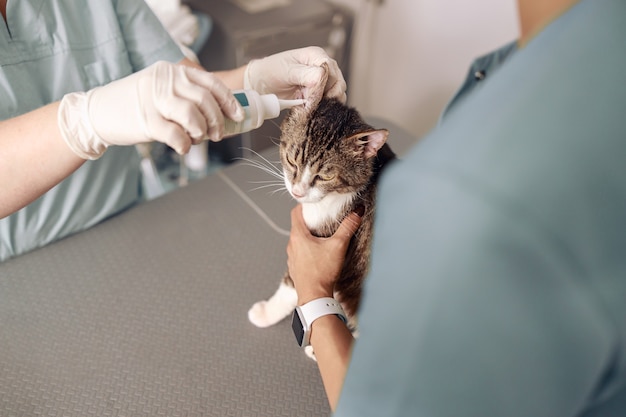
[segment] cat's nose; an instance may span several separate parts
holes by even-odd
[[[299,185],[295,185],[292,189],[292,193],[295,198],[301,198],[305,196],[306,192],[306,190],[302,187]]]
[[[292,190],[292,193],[295,198],[300,198],[304,197],[304,193],[295,191],[296,190]]]

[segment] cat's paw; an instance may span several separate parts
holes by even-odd
[[[263,328],[268,327],[276,323],[276,321],[273,321],[271,316],[268,311],[269,308],[268,301],[259,301],[254,304],[248,311],[248,318],[251,323],[258,327]]]
[[[297,294],[294,288],[281,283],[275,294],[266,301],[260,301],[254,304],[248,311],[248,317],[251,323],[258,327],[264,328],[276,324],[292,313],[297,303]]]
[[[313,346],[309,345],[304,348],[304,350],[306,355],[313,360],[317,362],[317,360],[314,351]]]

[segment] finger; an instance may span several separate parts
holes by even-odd
[[[335,98],[344,103],[346,102],[347,98],[346,93],[347,85],[342,73],[338,66],[337,62],[335,60],[331,60],[328,62],[329,72],[328,79],[325,88],[325,97]]]
[[[292,81],[299,83],[302,87],[304,98],[308,100],[311,91],[313,91],[320,87],[319,85],[323,79],[324,71],[322,67],[308,67],[305,69],[299,69],[298,72],[299,79],[296,81]],[[329,76],[328,80],[324,88],[324,97],[337,98],[340,102],[345,103],[347,99],[346,90],[347,86],[343,77],[340,72],[338,77],[335,75]]]
[[[190,88],[186,89],[182,88],[178,93],[182,95],[187,95],[196,103],[198,110],[204,116],[205,124],[205,128],[200,139],[208,139],[216,142],[222,139],[224,134],[224,116],[231,118],[232,120],[239,121],[243,119],[243,110],[238,102],[227,87],[211,73],[193,68],[186,68]]]
[[[147,133],[146,131],[148,137],[156,141],[161,142],[166,144],[176,151],[180,155],[188,153],[192,143],[191,139],[181,126],[173,122],[160,117],[155,117],[149,122],[151,127]]]
[[[176,96],[172,96],[165,100],[156,100],[155,106],[162,117],[178,124],[187,132],[190,137],[196,140],[202,140],[209,127],[208,123],[215,123],[220,120],[214,115],[210,115],[204,114],[198,106],[190,100]]]
[[[295,55],[296,63],[302,64],[310,68],[315,67],[321,68],[325,64],[327,65],[329,74],[328,78],[330,86],[338,85],[340,89],[342,85],[344,86],[343,90],[345,91],[345,87],[346,83],[341,70],[336,60],[330,57],[323,48],[313,46],[299,49],[295,51]],[[317,78],[317,82],[321,81],[321,76]]]
[[[346,216],[333,236],[333,238],[337,238],[348,242],[358,229],[361,223],[361,217],[356,213],[353,212]]]
[[[293,246],[295,245],[294,240],[303,232],[302,227],[303,220],[302,215],[302,209],[301,205],[297,205],[292,209],[290,214],[291,218],[291,227],[289,239],[288,244],[286,249],[287,251],[288,257],[290,257],[293,250]]]
[[[194,139],[201,139],[206,131],[206,121],[199,109],[196,108],[195,102],[201,99],[197,88],[193,88],[185,76],[183,70],[183,66],[168,65],[161,65],[155,66],[156,75],[151,87],[153,94],[153,104],[159,116],[178,124]],[[145,114],[148,119],[151,114]],[[154,130],[150,133],[155,134]],[[155,82],[159,80],[165,81]]]
[[[210,94],[217,105],[221,110],[225,116],[235,121],[241,121],[244,117],[244,111],[240,104],[229,89],[216,77],[212,74],[208,72],[193,68],[187,68],[187,76],[191,82],[200,86],[204,87],[204,98],[198,103],[202,110],[206,104],[206,95]]]
[[[207,127],[203,133],[203,139],[209,138],[208,139],[216,142],[222,139],[224,132],[224,115],[221,110],[213,95],[208,92],[203,98],[198,108],[202,113]]]
[[[297,71],[298,78],[292,81],[292,85],[299,85],[302,96],[306,103],[304,107],[308,108],[317,104],[322,97],[325,86],[321,84],[326,75],[323,67],[298,67],[293,70]]]
[[[327,84],[327,89],[324,95],[329,98],[334,98],[338,100],[342,103],[345,104],[347,100],[346,87],[345,81],[343,82],[336,80],[329,80]],[[335,81],[333,85],[330,84]]]
[[[293,55],[297,62],[309,65],[320,66],[325,62],[329,61],[329,57],[324,49],[318,46],[308,46],[293,51]]]
[[[293,67],[289,73],[287,82],[293,85],[297,85],[302,86],[306,88],[313,88],[319,85],[321,81],[325,74],[325,70],[321,67],[315,66],[298,65]]]
[[[327,64],[329,73],[329,78],[331,77],[335,79],[340,80],[345,83],[345,79],[344,78],[341,70],[336,60],[331,58],[329,58],[324,62]]]

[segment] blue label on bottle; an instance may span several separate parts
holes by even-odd
[[[234,96],[243,107],[248,107],[249,105],[248,99],[245,93],[235,93]]]

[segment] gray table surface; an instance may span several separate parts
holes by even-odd
[[[268,329],[259,329],[248,323],[247,310],[254,302],[272,295],[286,267],[286,248],[290,209],[295,205],[288,194],[256,188],[271,177],[257,169],[241,162],[157,199],[136,206],[86,231],[0,264],[0,416],[322,416],[330,412],[316,364],[297,347],[287,319]],[[392,127],[391,146],[402,153],[412,142],[409,134]],[[277,162],[276,149],[269,149],[263,157]]]

